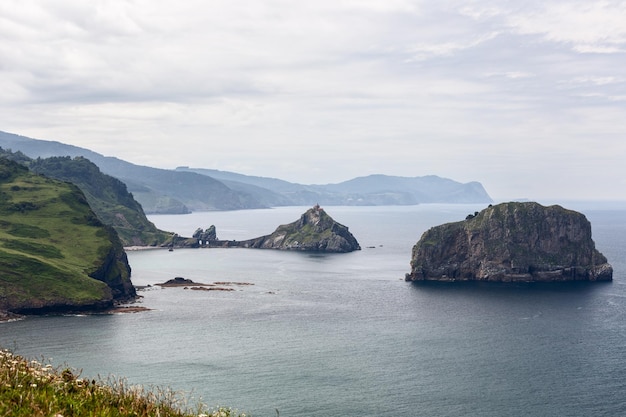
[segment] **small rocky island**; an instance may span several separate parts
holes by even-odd
[[[606,257],[597,250],[591,236],[591,225],[583,214],[556,205],[547,207],[533,202],[510,202],[489,207],[470,215],[463,221],[436,226],[425,232],[413,248],[410,273],[406,275],[406,281],[468,281],[523,282],[591,281],[612,281],[613,270]]]
[[[240,242],[241,247],[269,249],[307,251],[315,252],[346,253],[361,249],[359,244],[347,227],[337,222],[318,205],[316,205],[301,215],[300,219],[292,223],[279,226],[272,234],[245,241]]]
[[[269,249],[332,253],[346,253],[362,249],[355,237],[350,233],[348,228],[332,219],[318,204],[301,215],[300,219],[292,223],[279,226],[272,234],[242,241],[217,239],[214,225],[205,231],[200,228],[195,232],[193,238],[183,238],[175,244],[185,247],[227,247]]]

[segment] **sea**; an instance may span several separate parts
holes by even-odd
[[[85,378],[121,378],[128,384],[156,390],[171,389],[186,398],[190,407],[200,401],[210,407],[227,406],[253,416],[379,416],[626,416],[626,203],[566,202],[563,207],[583,212],[591,222],[595,244],[614,267],[614,281],[607,283],[511,284],[465,283],[408,283],[403,278],[410,268],[411,249],[425,230],[439,224],[461,220],[486,205],[429,205],[370,207],[324,207],[328,214],[351,229],[363,250],[345,254],[319,254],[250,249],[154,249],[128,252],[133,283],[140,288],[138,305],[150,311],[108,315],[70,315],[33,317],[0,324],[0,345],[28,357],[74,368]],[[309,207],[287,207],[270,209],[149,216],[160,229],[190,236],[197,228],[215,225],[219,239],[246,239],[271,233],[278,225],[296,221]],[[199,283],[231,282],[232,291],[195,291],[185,287],[163,288],[156,284],[181,276]]]

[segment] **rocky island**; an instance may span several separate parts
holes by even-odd
[[[411,263],[411,272],[406,275],[406,281],[470,281],[525,282],[588,281],[611,281],[613,270],[606,257],[597,250],[591,236],[591,225],[583,214],[556,205],[547,207],[533,202],[510,202],[488,207],[482,211],[470,215],[463,221],[436,226],[425,232],[413,248]]]
[[[347,227],[337,222],[318,205],[308,210],[295,222],[280,226],[271,234],[243,241],[217,239],[214,225],[204,231],[200,228],[196,230],[192,238],[179,238],[175,239],[175,245],[185,247],[216,247],[249,248],[300,251],[334,253],[346,253],[362,249],[358,242]]]

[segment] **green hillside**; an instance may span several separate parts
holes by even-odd
[[[24,166],[0,157],[0,310],[19,312],[105,307],[112,304],[114,300],[135,297],[135,291],[130,280],[130,269],[120,241],[113,229],[104,225],[90,208],[84,195],[79,188],[71,184],[48,178],[32,173]]]
[[[254,199],[251,195],[233,190],[217,180],[200,174],[162,169],[136,165],[113,157],[106,157],[90,150],[58,142],[33,139],[0,131],[0,147],[22,152],[30,158],[58,156],[85,157],[96,164],[103,173],[113,176],[126,184],[146,213],[158,213],[183,214],[192,211],[229,210],[268,208]]]
[[[118,179],[102,173],[96,165],[84,157],[50,157],[45,159],[37,158],[29,163],[31,170],[49,177],[73,183],[83,191],[90,205],[102,222],[115,228],[120,238],[125,246],[157,246],[163,244],[171,238],[172,234],[158,229],[147,218],[141,206],[128,191],[126,185]]]

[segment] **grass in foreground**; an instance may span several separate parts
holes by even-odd
[[[204,405],[198,405],[193,412],[185,404],[184,399],[170,390],[147,391],[141,387],[128,385],[122,380],[99,381],[82,379],[70,368],[54,368],[50,365],[27,359],[14,354],[7,350],[0,350],[0,417],[77,417],[81,416],[102,417],[243,417],[247,415],[227,408],[219,408],[209,412]]]

